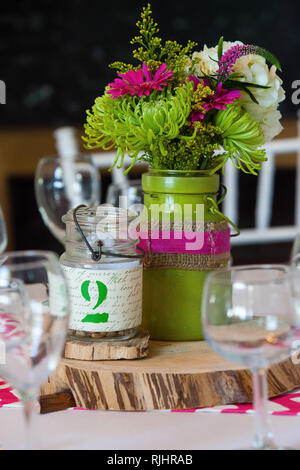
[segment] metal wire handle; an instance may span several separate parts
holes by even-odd
[[[211,197],[206,197],[206,200],[210,202],[211,204],[209,210],[212,214],[216,214],[220,216],[222,218],[227,221],[227,223],[233,227],[236,231],[236,233],[230,235],[231,237],[235,237],[240,235],[240,229],[227,217],[220,211],[218,209],[218,205],[220,202],[221,201],[215,202],[215,200]]]
[[[140,254],[119,254],[114,252],[103,250],[104,244],[102,240],[98,240],[97,244],[98,246],[98,252],[93,249],[82,230],[79,224],[77,217],[77,212],[80,208],[85,207],[89,207],[83,204],[82,204],[78,206],[73,210],[73,217],[76,228],[80,234],[82,239],[91,253],[91,257],[93,261],[97,262],[101,261],[102,255],[105,255],[119,258],[142,259],[145,255],[145,251],[141,248],[137,246],[136,248],[142,253]]]

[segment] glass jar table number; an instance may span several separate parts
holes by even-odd
[[[128,229],[130,222],[136,218],[125,209],[101,205],[97,207],[87,207],[83,205],[69,211],[61,218],[66,225],[65,251],[60,260],[67,280],[70,304],[69,338],[84,341],[117,341],[132,338],[137,334],[142,321],[142,263],[143,253],[137,253],[137,240],[130,239],[128,235]]]

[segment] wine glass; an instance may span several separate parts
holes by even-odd
[[[290,285],[290,272],[288,267],[279,265],[255,265],[249,266],[233,267],[223,271],[215,271],[208,276],[205,284],[202,309],[204,333],[209,343],[214,350],[225,358],[243,365],[250,369],[253,375],[253,385],[254,405],[256,421],[256,432],[253,445],[253,449],[276,449],[271,431],[266,407],[268,397],[266,375],[267,368],[288,358],[297,332],[295,327],[296,319],[296,314],[292,299]]]
[[[6,362],[6,353],[12,348],[16,348],[22,344],[28,337],[28,330],[25,315],[26,317],[26,311],[24,302],[25,298],[22,283],[16,279],[11,279],[6,281],[2,280],[0,284],[0,366]],[[4,449],[0,444],[0,450]],[[3,309],[2,304],[6,304]]]
[[[18,391],[23,402],[26,427],[27,448],[33,448],[35,443],[31,423],[32,415],[39,393],[39,389],[49,376],[56,368],[63,349],[68,323],[68,303],[66,283],[57,257],[54,253],[43,251],[28,251],[26,252],[9,252],[0,258],[0,339],[4,348],[4,356],[0,362],[0,374]]]
[[[291,263],[295,265],[296,265],[300,264],[300,234],[298,234],[295,238],[292,248],[291,255]]]
[[[7,245],[7,236],[5,220],[3,214],[1,207],[0,205],[0,253],[2,253],[5,249]]]
[[[139,205],[143,203],[143,193],[140,180],[131,180],[120,183],[111,184],[108,188],[106,199],[106,203],[116,207],[122,207],[130,209],[130,207],[135,205]]]
[[[89,157],[84,155],[79,155],[73,159],[50,157],[45,157],[40,160],[35,173],[35,194],[39,210],[45,224],[59,241],[64,245],[65,229],[65,224],[61,221],[61,217],[69,210],[81,204],[89,206],[95,206],[99,205],[100,191],[100,184],[99,173],[97,168]]]
[[[293,245],[291,253],[290,261],[291,271],[291,292],[293,301],[298,317],[296,317],[295,326],[300,329],[300,234],[298,234],[295,239]],[[296,354],[300,351],[296,348],[299,347],[299,342],[296,342],[295,344]]]

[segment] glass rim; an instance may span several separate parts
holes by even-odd
[[[232,279],[225,279],[219,276],[223,274],[236,272],[243,271],[252,271],[256,270],[267,271],[276,270],[282,272],[285,276],[283,277],[287,278],[291,273],[291,267],[287,264],[255,264],[251,265],[243,265],[232,267],[225,269],[214,271],[208,274],[207,283],[210,282],[222,284],[227,285],[231,285],[235,283],[238,283],[245,286],[256,285],[263,285],[270,284],[270,282],[275,282],[279,280],[279,277],[272,280],[268,279],[263,280],[263,279],[258,280],[252,279],[251,280],[243,279],[236,280]]]
[[[176,175],[183,175],[187,173],[192,174],[199,175],[214,176],[218,173],[211,173],[212,170],[207,169],[203,170],[177,170],[163,169],[153,168],[149,167],[148,172],[151,173],[173,174]]]
[[[64,159],[57,154],[50,154],[42,157],[40,159],[38,163],[38,164],[42,161],[49,160],[53,161],[54,160],[62,161]],[[74,154],[74,158],[81,157],[83,157],[92,160],[92,155],[88,153],[80,152],[78,152]]]
[[[4,268],[16,271],[21,271],[25,269],[34,269],[45,266],[45,262],[56,262],[59,266],[59,257],[56,253],[49,250],[24,250],[22,251],[13,251],[5,252],[0,255],[0,271]],[[9,258],[25,258],[22,262],[18,263],[14,262],[9,262],[5,264]],[[27,257],[39,257],[44,259],[26,261],[26,260]]]
[[[45,161],[60,164],[61,168],[62,166],[63,158],[61,157],[57,154],[50,154],[52,155],[47,155],[40,158],[37,165],[35,173],[35,183],[41,175],[40,174],[40,170],[42,166]],[[94,169],[98,170],[98,168],[94,161],[92,157],[92,154],[89,153],[77,152],[74,156],[73,160],[76,160],[77,158],[81,158],[94,167]],[[76,162],[74,163],[80,163],[78,162],[74,161]]]
[[[77,209],[76,214],[78,222],[83,225],[87,224],[92,225],[98,225],[102,220],[106,221],[107,227],[115,227],[124,224],[126,221],[126,226],[137,218],[138,214],[134,212],[124,208],[114,206],[111,204],[104,203],[97,206],[84,206],[76,208]],[[67,211],[62,217],[62,221],[65,223],[70,222],[75,223],[74,216],[74,208],[72,208]]]

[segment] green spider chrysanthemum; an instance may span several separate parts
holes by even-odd
[[[137,160],[140,152],[151,154],[158,148],[162,156],[167,153],[163,142],[179,138],[189,138],[180,135],[180,130],[185,124],[191,110],[191,98],[193,91],[192,83],[188,82],[174,89],[174,92],[167,88],[163,93],[155,91],[147,97],[128,96],[114,99],[107,93],[100,97],[96,98],[92,111],[87,111],[87,122],[85,126],[85,135],[84,140],[88,149],[100,148],[107,149],[117,148],[115,164],[119,161],[122,168],[124,156],[126,152],[132,157],[132,164],[127,173]]]
[[[240,169],[245,172],[257,175],[257,171],[261,169],[261,162],[265,161],[265,150],[260,148],[264,143],[264,135],[258,123],[238,104],[231,104],[226,107],[226,109],[217,113],[215,119],[215,125],[223,130],[222,136],[223,142],[223,147],[226,153],[216,158],[214,162],[218,165],[214,168],[214,172],[223,167],[230,157],[236,168]]]

